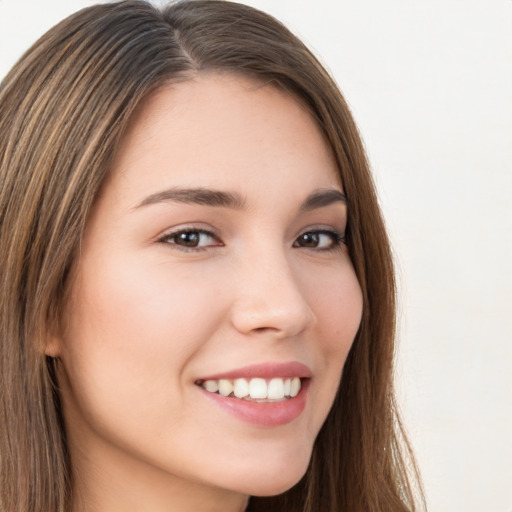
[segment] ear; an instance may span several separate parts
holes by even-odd
[[[63,341],[62,336],[63,329],[57,315],[55,314],[50,316],[46,331],[40,345],[42,352],[47,356],[55,358],[61,355]]]
[[[62,341],[60,337],[56,335],[49,334],[47,339],[44,345],[44,355],[52,357],[59,357],[61,353],[61,347]]]

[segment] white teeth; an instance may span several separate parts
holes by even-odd
[[[291,378],[290,380],[289,378],[284,381],[284,395],[286,396],[290,396],[291,384]]]
[[[219,393],[223,396],[229,396],[233,391],[233,385],[231,381],[225,379],[221,379],[220,381],[219,379]]]
[[[219,384],[217,381],[213,380],[206,380],[203,385],[204,389],[205,389],[210,392],[217,392],[219,389]]]
[[[291,381],[291,385],[290,394],[291,397],[295,397],[298,393],[300,389],[301,385],[301,382],[299,378],[298,377],[294,377]]]
[[[234,382],[234,391],[233,389],[234,395],[238,398],[243,398],[249,395],[249,385],[246,379],[240,378],[241,379],[236,379]]]
[[[278,401],[290,397],[295,397],[299,393],[301,386],[301,380],[298,376],[293,378],[273,378],[268,381],[262,378],[255,378],[251,379],[239,378],[232,381],[227,379],[213,380],[208,380],[199,383],[206,391],[219,394],[226,397],[232,394],[239,399],[254,400],[274,400]]]
[[[250,380],[249,387],[249,394],[252,399],[263,399],[267,398],[268,389],[267,384],[265,380],[261,378],[254,378]]]
[[[268,399],[281,399],[285,397],[284,390],[284,386],[283,379],[278,378],[274,378],[269,382],[268,387]]]

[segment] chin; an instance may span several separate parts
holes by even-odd
[[[260,497],[273,496],[281,494],[287,491],[299,482],[306,472],[309,464],[310,455],[306,457],[301,454],[297,454],[297,458],[291,461],[286,461],[280,460],[273,464],[256,463],[250,470],[243,473],[240,471],[237,480],[236,490],[245,494]]]
[[[269,497],[279,495],[287,491],[297,484],[305,474],[307,467],[299,475],[286,475],[290,478],[270,479],[264,482],[260,481],[257,486],[252,486],[252,490],[248,494],[258,497]]]

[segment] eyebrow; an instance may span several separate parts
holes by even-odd
[[[153,194],[145,198],[136,208],[139,208],[148,205],[164,202],[174,202],[207,206],[229,208],[239,210],[245,209],[245,201],[242,196],[234,192],[228,192],[203,188],[196,188],[182,189],[172,188],[167,190]]]
[[[150,195],[135,207],[135,209],[149,205],[165,202],[174,202],[214,207],[228,208],[238,210],[242,210],[246,208],[246,201],[241,195],[235,192],[231,192],[201,188],[189,188],[185,189],[177,188],[173,188]],[[347,199],[344,193],[336,189],[319,189],[310,194],[303,202],[299,209],[301,213],[328,206],[335,203],[347,204]]]
[[[305,212],[324,207],[337,203],[347,204],[347,197],[342,191],[335,189],[321,189],[315,191],[306,198],[300,207],[299,211]]]

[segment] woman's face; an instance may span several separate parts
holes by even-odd
[[[85,474],[102,478],[106,487],[117,478],[144,480],[150,474],[171,483],[219,489],[242,494],[268,495],[282,492],[297,482],[306,470],[315,439],[333,403],[346,357],[358,329],[362,310],[361,291],[343,241],[348,211],[334,160],[314,120],[293,98],[276,88],[228,75],[201,75],[191,81],[161,89],[140,110],[127,133],[108,180],[88,221],[64,318],[65,330],[52,346],[63,362],[60,382],[73,464]]]

